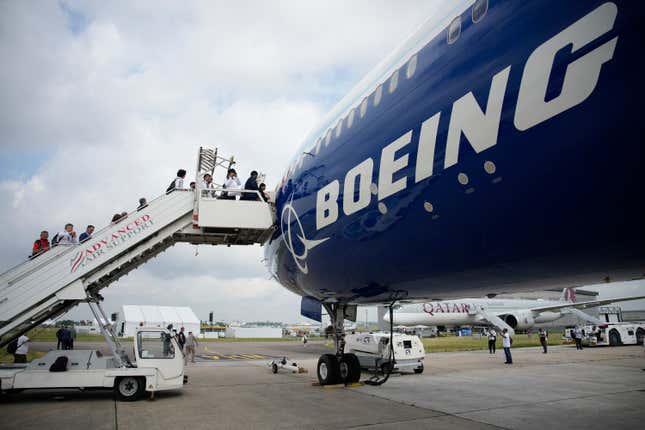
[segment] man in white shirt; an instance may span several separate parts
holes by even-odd
[[[491,328],[488,333],[488,340],[489,354],[495,354],[496,350],[496,339],[497,335],[496,331],[492,328]]]
[[[582,331],[580,327],[578,326],[577,325],[573,331],[574,336],[577,350],[581,350],[583,349],[581,341],[582,341]]]
[[[57,234],[57,240],[58,238],[57,245],[75,245],[79,243],[77,235],[73,228],[73,224],[67,223],[65,226],[65,230]]]
[[[235,169],[229,169],[227,173],[227,177],[224,186],[225,189],[234,190],[241,190],[241,182],[237,176]],[[238,191],[227,191],[222,194],[221,198],[226,199],[235,199],[242,194]]]
[[[209,196],[214,197],[213,191],[212,190],[214,189],[214,185],[212,182],[212,177],[211,175],[207,173],[208,174],[204,174],[203,179],[204,180],[200,181],[199,186],[200,190],[209,190],[205,192],[201,192],[202,196]]]
[[[14,363],[27,363],[28,344],[30,340],[27,336],[23,335],[18,338],[17,344],[17,348],[14,354]]]
[[[502,334],[503,339],[502,342],[506,360],[504,364],[512,364],[512,358],[510,348],[511,348],[512,340],[510,334],[508,333],[508,329],[504,328]]]

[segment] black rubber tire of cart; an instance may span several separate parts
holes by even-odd
[[[417,374],[422,374],[424,370],[424,367],[422,363],[419,367],[414,369],[414,373]]]
[[[611,330],[609,334],[609,340],[610,346],[617,346],[621,345],[621,340],[620,335],[617,331],[613,330]]]
[[[636,332],[637,344],[642,346],[645,340],[645,330],[641,328],[638,328]]]
[[[143,397],[145,393],[145,378],[130,376],[126,376],[124,377],[120,377],[116,379],[114,388],[117,399],[121,401],[135,401]]]
[[[278,367],[276,363],[272,363],[272,373],[276,374],[278,371]]]

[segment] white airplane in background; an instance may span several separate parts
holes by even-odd
[[[480,324],[488,324],[507,329],[513,334],[515,329],[527,329],[539,323],[553,322],[567,314],[573,314],[584,320],[600,325],[604,323],[592,316],[585,313],[580,310],[612,303],[643,299],[645,296],[622,297],[580,302],[576,302],[576,292],[574,288],[565,288],[559,300],[497,299],[481,298],[431,302],[403,305],[394,312],[394,325],[413,326],[417,325],[434,326],[454,326]],[[383,319],[389,323],[389,316],[385,315]]]

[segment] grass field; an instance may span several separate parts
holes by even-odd
[[[484,350],[488,350],[488,341],[486,337],[478,339],[469,336],[463,337],[451,336],[443,337],[424,338],[423,342],[426,352],[452,352],[461,351]],[[513,348],[530,347],[540,346],[539,339],[535,333],[529,340],[527,335],[516,334],[513,338]],[[562,336],[560,332],[551,332],[549,338],[548,345],[560,345]],[[502,347],[501,337],[498,336],[496,346],[500,350]]]

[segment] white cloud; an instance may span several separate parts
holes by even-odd
[[[439,2],[416,1],[402,2],[261,2],[86,2],[77,4],[54,2],[0,2],[0,84],[0,166],[8,173],[0,180],[1,266],[5,268],[24,259],[41,229],[56,231],[71,220],[79,230],[90,223],[100,227],[108,223],[113,213],[134,209],[140,196],[152,198],[163,192],[178,168],[192,169],[198,146],[218,147],[223,156],[235,155],[241,176],[254,169],[266,172],[269,189],[274,186],[295,149],[322,114],[375,64],[417,27]],[[265,278],[260,248],[201,249],[197,260],[192,247],[178,246],[108,290],[113,303],[149,303],[151,292],[163,285],[163,301],[170,300],[169,290],[181,295],[185,303],[200,309],[213,290],[215,307],[225,305],[230,318],[281,316],[298,311],[295,296]]]

